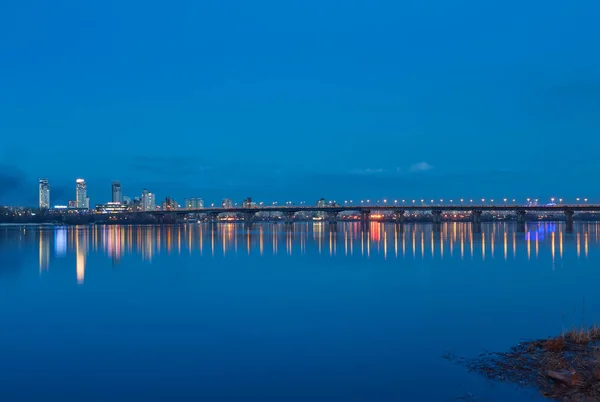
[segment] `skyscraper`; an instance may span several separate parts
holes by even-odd
[[[155,198],[154,194],[149,192],[148,190],[144,189],[142,192],[142,198],[141,202],[142,210],[145,211],[152,211],[156,210]]]
[[[123,202],[122,190],[121,185],[119,181],[113,181],[112,184],[112,202],[115,203],[119,203],[119,204]]]
[[[39,208],[42,209],[49,209],[50,205],[50,189],[49,184],[47,179],[40,179],[39,182]]]
[[[185,200],[185,208],[188,209],[199,209],[203,208],[203,199],[201,198],[191,198]]]
[[[89,208],[89,198],[87,198],[87,193],[86,184],[84,179],[77,179],[76,182],[76,207],[79,208]]]

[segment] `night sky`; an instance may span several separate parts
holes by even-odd
[[[139,196],[144,187],[157,194],[157,198],[199,196],[209,203],[228,197],[238,201],[247,196],[266,201],[313,201],[322,196],[328,199],[395,198],[586,197],[600,201],[598,150],[600,143],[600,4],[597,0],[317,1],[80,1],[21,0],[1,3],[0,10],[0,204],[37,204],[37,179],[50,179],[52,205],[75,198],[75,178],[85,177],[92,205],[110,200],[110,180],[121,180],[124,195]]]

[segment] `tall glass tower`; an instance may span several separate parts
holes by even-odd
[[[50,189],[49,184],[47,179],[40,179],[39,182],[39,208],[42,209],[49,209],[50,207]]]
[[[123,202],[122,191],[121,185],[119,181],[113,181],[112,184],[112,202],[121,204]]]
[[[86,184],[84,179],[77,179],[76,182],[76,207],[79,208],[89,208],[89,200],[87,197],[87,193]]]

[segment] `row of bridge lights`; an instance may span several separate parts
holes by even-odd
[[[402,205],[406,205],[407,200],[404,199],[400,200],[394,200],[392,204],[398,205],[400,201]],[[553,204],[557,200],[559,204],[563,204],[563,198],[556,199],[553,197],[549,199]],[[582,198],[578,197],[576,200],[578,205],[582,201],[587,204],[589,198]],[[526,198],[528,204],[532,202],[538,203],[539,199]],[[360,204],[370,204],[372,200],[368,199],[366,200],[360,200]],[[353,205],[353,200],[345,200],[343,205]],[[295,205],[292,201],[286,201],[284,205],[289,206]],[[502,200],[504,204],[511,201],[507,197]],[[424,205],[428,202],[424,199],[420,199],[420,203]],[[459,199],[461,206],[466,201],[464,198]],[[387,206],[388,200],[383,198],[383,204]],[[414,199],[410,200],[413,206],[418,200]],[[276,200],[271,204],[274,206],[280,205]],[[488,199],[489,204],[494,204],[494,199]],[[299,205],[307,205],[306,201],[301,201]],[[443,205],[444,199],[440,199],[438,203]],[[482,198],[481,203],[485,205],[486,199]],[[516,204],[516,199],[512,198],[512,204]],[[437,202],[431,198],[430,203],[433,204]],[[453,205],[454,200],[450,198],[449,203]],[[469,203],[473,204],[474,200],[469,198]],[[258,205],[263,206],[265,202],[259,202]],[[376,200],[376,204],[380,204],[380,200]],[[211,207],[215,206],[214,202]],[[238,206],[237,202],[234,206]],[[392,202],[390,199],[390,205]]]
[[[553,204],[556,200],[561,204],[563,203],[563,198],[555,198],[553,197],[549,199]],[[528,204],[532,202],[538,203],[539,199],[526,198]],[[366,199],[368,200],[360,200],[360,204],[370,204],[372,200]],[[588,202],[588,198],[576,198],[577,203],[580,203],[582,199],[586,203]],[[346,205],[350,204],[350,205],[354,204],[352,200],[346,201],[343,202]],[[504,204],[505,204],[511,201],[507,198],[503,198],[502,200]],[[424,199],[420,199],[420,204],[425,204],[428,202]],[[489,204],[494,204],[495,199],[488,199]],[[394,206],[399,204],[399,200],[394,200],[393,202]],[[402,205],[406,205],[407,200],[402,200],[400,201]],[[464,204],[466,200],[462,198],[460,200],[460,204]],[[384,199],[382,204],[387,205],[388,204],[388,200]],[[414,206],[418,200],[412,199],[414,200],[410,200]],[[480,203],[485,204],[486,200],[485,198],[482,198]],[[474,199],[468,199],[469,203],[473,205]],[[431,199],[429,203],[433,204],[437,201]],[[450,204],[455,203],[453,199],[448,200]],[[443,204],[444,199],[440,199],[438,203]],[[512,203],[516,204],[517,200],[513,198]],[[377,200],[376,204],[380,204],[380,200]],[[390,204],[392,203],[390,199]]]

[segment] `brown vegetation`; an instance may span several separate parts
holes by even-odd
[[[473,360],[458,359],[470,370],[481,374],[490,379],[513,382],[522,386],[532,386],[538,389],[545,397],[556,400],[581,402],[600,401],[600,327],[595,326],[588,329],[574,329],[554,338],[520,343],[504,353],[486,353]]]

